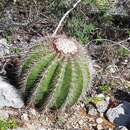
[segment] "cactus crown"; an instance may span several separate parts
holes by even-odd
[[[21,75],[24,80],[24,90],[23,90],[26,103],[29,104],[36,106],[34,107],[42,108],[47,105],[47,108],[55,109],[60,108],[66,108],[70,107],[76,103],[85,94],[82,94],[86,91],[86,87],[88,87],[90,80],[91,76],[90,71],[89,60],[84,53],[85,52],[83,48],[78,42],[73,39],[69,39],[65,36],[61,36],[57,38],[50,41],[52,42],[48,44],[48,41],[45,43],[37,46],[31,49],[31,51],[24,62],[22,66]]]

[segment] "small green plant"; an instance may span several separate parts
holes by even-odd
[[[107,85],[102,85],[100,86],[99,87],[99,91],[102,93],[108,93],[109,92],[109,88],[111,88]]]
[[[21,49],[19,48],[11,48],[11,52],[18,55],[21,53]]]
[[[130,38],[130,31],[128,31],[128,34]]]
[[[130,54],[129,50],[126,48],[122,48],[118,49],[118,55],[124,57],[128,57]]]
[[[59,108],[67,108],[72,106],[81,99],[84,95],[85,91],[86,91],[90,81],[91,77],[90,65],[90,61],[87,55],[84,54],[84,49],[78,42],[73,39],[69,39],[65,36],[60,36],[54,40],[50,41],[50,44],[46,42],[44,46],[44,44],[42,44],[32,49],[29,55],[22,66],[21,71],[21,77],[23,77],[24,86],[25,86],[24,90],[24,95],[26,103],[37,107],[43,109],[45,105],[48,108],[56,109]]]
[[[108,9],[109,5],[109,0],[96,0],[96,5],[100,10],[104,10]]]
[[[90,23],[90,24],[87,23],[85,19],[81,16],[76,15],[78,16],[74,17],[72,17],[72,18],[68,20],[66,28],[68,28],[66,29],[71,31],[69,33],[73,35],[71,36],[77,37],[75,38],[79,39],[79,41],[83,44],[87,44],[89,42],[90,38],[90,34],[94,32],[95,32],[96,29],[94,25]]]
[[[15,119],[14,118],[10,118],[8,119],[0,119],[0,130],[2,130],[13,129],[17,127],[17,124]]]
[[[62,17],[65,12],[71,7],[72,2],[69,0],[48,0],[48,9],[50,10],[47,10],[51,13],[55,14],[55,16],[59,18],[60,17]]]
[[[96,0],[83,0],[83,3],[86,4],[92,5],[93,3],[95,5],[96,4]]]
[[[99,10],[104,10],[105,11],[109,6],[109,0],[83,0],[84,5],[85,4],[89,4],[91,6],[92,5],[96,5],[94,6],[98,7]]]
[[[97,104],[99,102],[103,101],[105,99],[102,97],[98,97],[94,96],[96,97],[87,97],[86,100],[87,105],[88,103],[92,103]]]

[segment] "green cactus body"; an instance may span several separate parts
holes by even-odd
[[[23,78],[24,86],[23,91],[26,103],[28,104],[35,105],[33,106],[40,108],[44,108],[45,106],[48,108],[54,109],[63,108],[68,108],[72,106],[77,102],[78,102],[80,98],[84,96],[84,92],[87,91],[87,87],[88,87],[91,79],[90,64],[89,66],[90,62],[89,57],[84,54],[84,48],[76,41],[72,39],[68,39],[67,37],[63,36],[59,36],[59,37],[54,40],[54,39],[50,42],[39,45],[34,48],[32,48],[29,54],[25,60],[22,66],[21,73],[21,77]]]

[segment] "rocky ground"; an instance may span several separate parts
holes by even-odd
[[[1,79],[0,92],[0,105],[1,111],[0,109],[0,114],[2,118],[7,118],[14,117],[18,123],[18,127],[24,129],[40,129],[38,130],[45,129],[71,129],[73,128],[89,130],[104,130],[125,129],[129,129],[130,115],[130,110],[129,112],[130,105],[129,101],[130,97],[129,92],[129,72],[130,70],[129,65],[130,63],[129,56],[126,56],[124,60],[118,53],[117,55],[117,50],[122,47],[118,45],[114,48],[112,48],[113,44],[112,45],[109,41],[109,45],[106,41],[99,45],[94,44],[96,43],[92,43],[86,46],[86,48],[92,58],[93,63],[94,71],[93,79],[85,102],[77,104],[70,110],[67,112],[51,112],[45,111],[40,113],[33,108],[29,108],[25,107],[21,97],[19,92],[18,94],[18,90]],[[6,39],[1,39],[1,55],[6,54],[4,53],[9,53],[8,46],[6,46]],[[7,62],[1,62],[2,65],[10,65],[8,57],[4,59]],[[125,46],[127,43],[129,47],[129,42],[125,42]],[[1,69],[1,73],[4,73],[4,71]]]
[[[124,28],[119,25],[119,29],[107,28],[102,28],[102,30],[98,30],[92,35],[94,38],[97,32],[106,36],[98,40],[92,39],[85,47],[89,54],[93,63],[94,73],[91,85],[87,93],[85,101],[77,104],[72,108],[66,112],[56,111],[49,111],[39,112],[33,108],[25,107],[24,103],[17,88],[14,87],[2,79],[3,76],[7,78],[8,82],[11,77],[11,83],[15,86],[17,86],[15,82],[15,73],[14,73],[17,69],[17,67],[22,61],[28,52],[29,48],[35,45],[38,40],[51,33],[54,28],[54,23],[58,20],[52,18],[55,16],[42,17],[42,23],[39,19],[28,26],[22,25],[18,26],[18,20],[22,18],[22,23],[28,23],[23,19],[25,19],[24,12],[21,11],[21,16],[16,11],[16,6],[14,12],[9,12],[12,11],[10,5],[3,14],[13,14],[15,19],[15,24],[7,24],[8,21],[12,23],[12,19],[4,19],[4,27],[3,24],[3,19],[1,19],[0,26],[1,33],[0,38],[0,75],[1,73],[0,82],[0,117],[5,119],[12,118],[10,117],[16,118],[17,126],[16,130],[24,130],[28,129],[33,130],[44,130],[48,129],[52,130],[57,129],[70,129],[97,130],[130,130],[130,95],[129,91],[130,83],[130,39],[128,34],[125,29],[129,30],[127,22],[129,22],[129,18],[123,23]],[[108,11],[115,17],[122,17],[121,20],[129,17],[129,0],[124,1],[119,1],[119,6],[114,6],[113,11]],[[37,12],[34,11],[32,15],[33,15]]]

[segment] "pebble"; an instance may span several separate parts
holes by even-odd
[[[98,94],[96,97],[105,99],[105,95],[103,94]]]
[[[102,100],[97,102],[96,104],[95,104],[98,112],[100,113],[104,113],[107,109],[109,104],[110,99],[111,98],[107,96],[106,98],[104,94],[99,94],[95,97],[101,98]]]
[[[82,121],[81,119],[78,123],[81,125],[84,123],[83,119]]]
[[[104,101],[100,101],[100,102],[96,104],[97,109],[99,113],[104,113],[107,109],[109,104],[105,101],[103,100]]]
[[[97,130],[103,130],[103,129],[102,125],[97,125]]]
[[[115,65],[109,65],[106,69],[111,73],[115,73],[117,70],[117,66]]]
[[[96,116],[98,113],[96,109],[93,105],[89,104],[91,105],[88,105],[88,114],[91,115]]]
[[[108,95],[105,99],[105,100],[107,103],[108,105],[110,102],[110,97]]]
[[[2,38],[1,40],[0,38],[0,57],[4,57],[3,56],[10,53],[9,48],[9,46],[6,39]]]
[[[104,113],[100,113],[100,117],[104,117]]]
[[[0,118],[8,119],[9,115],[9,113],[3,110],[0,110]]]
[[[124,126],[119,126],[115,129],[118,130],[129,130]]]
[[[36,116],[37,115],[36,110],[31,108],[30,111],[32,115]]]
[[[110,130],[114,130],[111,128],[107,129]]]
[[[95,122],[94,118],[89,118],[90,123],[91,122]]]
[[[21,117],[22,120],[29,121],[28,114],[27,113],[23,113]]]
[[[97,118],[96,121],[99,125],[100,124],[103,122],[103,119],[101,118]]]

